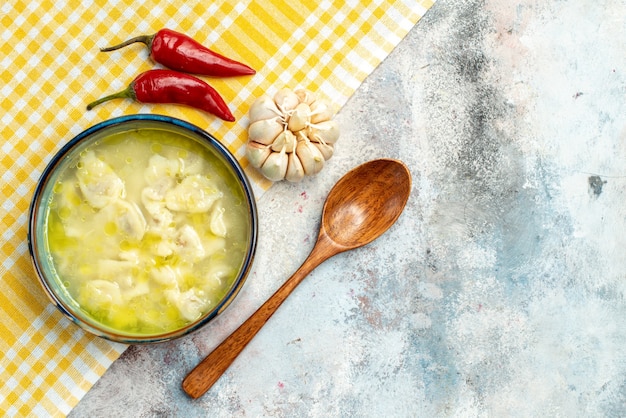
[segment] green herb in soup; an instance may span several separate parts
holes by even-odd
[[[195,141],[170,132],[153,130],[137,132],[126,132],[105,138],[82,152],[60,177],[52,193],[47,225],[48,246],[58,278],[83,311],[105,326],[127,333],[152,334],[170,331],[192,322],[217,305],[229,291],[242,265],[246,253],[250,227],[243,192],[237,180],[222,161]]]

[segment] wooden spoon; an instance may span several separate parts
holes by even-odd
[[[411,178],[408,168],[400,161],[389,159],[378,159],[363,164],[353,169],[343,176],[331,190],[324,205],[319,233],[316,244],[308,257],[297,271],[253,314],[235,331],[189,373],[182,383],[183,390],[193,398],[197,398],[205,393],[220,377],[301,281],[316,267],[329,258],[339,253],[366,245],[384,233],[399,217],[409,197],[411,189]]]

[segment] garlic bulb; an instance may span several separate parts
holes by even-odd
[[[333,113],[331,106],[306,89],[293,90],[284,87],[273,96],[263,95],[254,102],[249,111],[248,142],[246,148],[246,155],[251,165],[259,169],[266,178],[272,181],[286,180],[292,182],[299,182],[306,176],[316,175],[323,167],[325,162],[332,157],[335,144],[339,137],[339,128],[337,122],[332,119]]]

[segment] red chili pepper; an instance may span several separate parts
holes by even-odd
[[[133,43],[140,42],[145,44],[150,52],[150,56],[154,61],[174,70],[200,75],[209,76],[226,77],[256,74],[255,70],[244,64],[221,55],[207,48],[187,35],[168,29],[161,29],[156,34],[150,35],[137,36],[118,45],[101,49],[101,51],[106,52],[122,48]]]
[[[235,120],[227,105],[217,91],[208,84],[194,76],[170,70],[156,69],[146,71],[135,78],[125,90],[99,99],[89,104],[86,110],[90,110],[102,103],[115,98],[130,98],[141,103],[154,103],[181,104],[203,110],[231,122]]]

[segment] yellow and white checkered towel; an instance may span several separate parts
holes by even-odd
[[[345,0],[313,2],[304,0],[189,1],[185,0],[5,0],[0,7],[1,62],[0,75],[2,144],[0,153],[3,201],[0,210],[2,225],[0,280],[0,352],[0,416],[62,416],[67,414],[126,347],[87,334],[67,320],[52,306],[39,286],[30,262],[26,240],[28,207],[37,180],[52,155],[66,142],[86,128],[111,117],[136,113],[160,113],[184,119],[209,131],[219,138],[241,159],[246,138],[246,113],[253,100],[265,92],[272,93],[283,86],[309,88],[341,107],[360,84],[419,20],[435,0]],[[154,67],[143,44],[136,44],[114,52],[102,53],[98,49],[140,34],[151,34],[164,27],[183,32],[222,54],[248,64],[257,70],[256,76],[207,80],[223,95],[238,121],[227,123],[194,109],[170,105],[142,105],[126,100],[116,100],[86,112],[85,105],[94,99],[123,89],[140,73]],[[247,170],[261,191],[270,185],[253,171]]]

